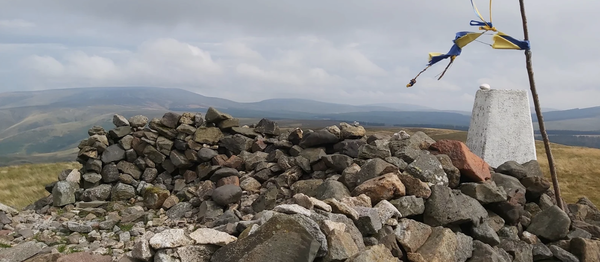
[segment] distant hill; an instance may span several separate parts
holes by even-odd
[[[150,118],[161,117],[166,111],[205,113],[208,107],[213,107],[242,119],[242,123],[255,123],[261,118],[269,118],[295,126],[306,126],[310,123],[327,122],[333,123],[357,121],[366,126],[405,126],[436,127],[466,130],[470,121],[470,112],[462,111],[445,111],[424,106],[399,103],[384,103],[364,105],[352,105],[291,98],[270,99],[249,103],[242,103],[220,98],[205,96],[185,90],[173,88],[139,87],[97,87],[21,92],[0,93],[0,165],[16,162],[45,162],[54,160],[67,161],[73,160],[74,151],[80,140],[86,137],[88,128],[98,125],[108,129],[113,128],[112,119],[113,114],[120,114],[126,117],[141,114]],[[594,108],[544,112],[544,118],[549,129],[588,131],[600,130],[600,107]]]

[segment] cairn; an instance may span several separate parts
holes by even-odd
[[[319,261],[375,262],[402,261],[499,262],[522,261],[600,261],[600,211],[586,198],[568,206],[566,212],[557,207],[549,190],[550,185],[535,160],[524,163],[509,161],[493,169],[460,141],[446,140],[435,141],[421,131],[412,134],[402,131],[391,136],[378,134],[367,136],[364,128],[357,124],[343,123],[317,130],[282,129],[274,121],[263,119],[251,126],[241,126],[238,119],[209,107],[206,115],[168,112],[161,118],[113,116],[114,128],[107,131],[100,127],[91,127],[88,138],[80,142],[77,160],[84,166],[78,170],[66,170],[59,174],[57,181],[45,187],[51,194],[20,211],[0,205],[0,261],[202,261],[206,262]]]

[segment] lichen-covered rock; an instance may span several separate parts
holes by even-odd
[[[306,228],[290,215],[275,215],[253,233],[244,238],[223,247],[216,251],[211,258],[211,262],[230,261],[239,261],[256,262],[269,261],[275,258],[285,258],[291,261],[308,262],[313,261],[316,257],[320,244],[310,233]]]

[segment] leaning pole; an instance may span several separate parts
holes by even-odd
[[[545,150],[547,156],[556,199],[557,204],[559,208],[564,209],[557,177],[554,161],[544,123],[538,96],[536,89],[533,72],[531,58],[531,53],[530,49],[525,50],[526,62],[526,67],[528,72],[529,82],[535,109],[539,125],[540,132],[544,142]],[[520,8],[524,33],[524,40],[528,41],[529,39],[526,15],[524,5],[524,0],[519,0],[520,4]]]

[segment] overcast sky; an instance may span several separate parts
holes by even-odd
[[[0,0],[0,92],[9,91],[101,86],[150,86],[183,88],[204,95],[221,97],[241,102],[248,102],[280,97],[310,99],[347,104],[402,103],[424,105],[440,109],[471,110],[475,93],[482,82],[498,89],[529,89],[523,50],[495,50],[484,44],[475,42],[466,47],[441,81],[435,77],[443,71],[448,61],[440,62],[423,74],[413,88],[406,88],[406,84],[427,64],[428,52],[447,52],[457,31],[478,30],[468,25],[470,20],[477,19],[468,0],[433,0],[423,1],[381,0],[293,0],[221,0],[217,1],[199,0],[160,1],[155,0],[60,0]],[[600,8],[599,0],[527,0],[526,4],[533,55],[534,72],[542,107],[559,109],[599,106],[600,37],[597,33],[597,12]],[[496,28],[518,39],[524,38],[518,0],[503,0],[493,2],[493,21]],[[485,19],[489,17],[487,0],[477,0]],[[491,44],[489,35],[479,39]]]

